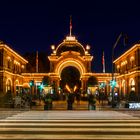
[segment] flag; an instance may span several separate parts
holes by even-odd
[[[36,53],[36,71],[38,74],[38,50]]]
[[[104,54],[104,50],[103,52],[102,61],[103,69],[103,73],[105,73],[105,63]]]

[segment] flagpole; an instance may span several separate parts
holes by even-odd
[[[70,16],[70,37],[72,34],[72,16]]]
[[[36,53],[36,71],[38,74],[38,50]]]
[[[104,54],[104,50],[103,53],[103,57],[102,55],[103,59],[102,57],[103,70],[103,73],[105,73],[105,63]]]

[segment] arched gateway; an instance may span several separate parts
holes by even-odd
[[[51,56],[48,57],[50,61],[50,76],[52,82],[53,80],[58,88],[60,86],[60,82],[63,78],[61,76],[63,70],[68,67],[73,67],[77,69],[79,71],[80,75],[80,79],[79,79],[81,83],[81,89],[85,89],[86,85],[86,82],[88,78],[91,74],[91,62],[93,58],[94,57],[90,55],[89,51],[90,47],[87,45],[84,49],[83,45],[82,45],[78,42],[74,36],[67,36],[65,40],[60,44],[56,47],[53,44],[52,47],[51,46],[53,52],[52,52]]]

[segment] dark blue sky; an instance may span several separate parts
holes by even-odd
[[[102,66],[101,62],[102,56],[102,51],[105,50],[106,71],[109,72],[111,71],[111,51],[112,47],[116,40],[116,39],[121,32],[128,34],[129,42],[127,46],[123,47],[123,41],[121,40],[115,50],[115,55],[119,55],[125,50],[129,48],[135,42],[139,41],[140,37],[140,15],[139,0],[101,0],[64,0],[14,0],[0,0],[0,40],[2,40],[11,46],[15,50],[21,54],[24,54],[25,52],[38,50],[41,51],[45,51],[48,56],[51,52],[50,45],[53,44],[57,45],[62,42],[65,36],[69,34],[69,16],[72,15],[73,33],[77,38],[83,45],[89,44],[91,47],[91,53],[94,57],[93,70],[97,72],[102,72]]]

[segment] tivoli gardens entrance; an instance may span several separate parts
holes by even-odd
[[[80,73],[77,68],[76,68],[72,66],[67,66],[69,67],[64,68],[61,73],[60,87],[63,91],[64,93],[68,92],[72,93],[76,93],[80,92],[81,84],[80,77]]]
[[[52,50],[52,54],[48,57],[50,62],[50,72],[49,76],[52,82],[53,81],[55,83],[55,87],[56,91],[60,97],[58,102],[56,104],[52,104],[54,105],[54,108],[58,108],[60,102],[65,102],[65,107],[69,109],[72,109],[72,106],[67,104],[72,103],[77,103],[77,105],[79,104],[79,100],[82,101],[87,104],[87,103],[87,101],[84,101],[84,98],[86,94],[87,86],[87,81],[88,79],[91,75],[91,62],[93,58],[94,57],[90,55],[89,51],[90,47],[88,46],[85,47],[78,42],[75,37],[70,35],[71,36],[67,36],[65,40],[56,47],[53,45],[51,46]],[[87,105],[86,104],[86,109],[87,107]]]

